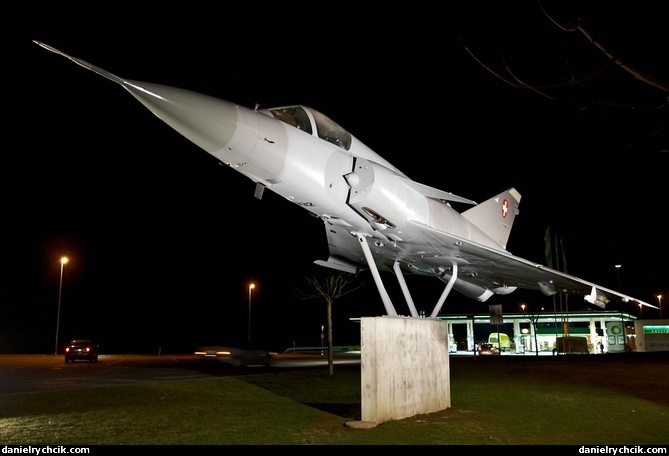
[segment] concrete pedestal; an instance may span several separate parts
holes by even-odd
[[[383,316],[361,318],[361,418],[363,422],[379,423],[442,410],[451,407],[449,354],[448,349],[448,324],[442,320],[432,319]]]

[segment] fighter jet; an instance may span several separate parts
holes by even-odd
[[[610,302],[629,302],[655,308],[652,304],[511,254],[506,247],[515,218],[519,212],[520,194],[515,188],[507,189],[480,204],[468,199],[414,181],[335,122],[315,109],[303,105],[283,106],[268,109],[250,108],[195,92],[158,84],[125,79],[36,40],[40,46],[118,84],[165,123],[225,165],[256,183],[255,196],[261,199],[265,190],[272,191],[323,221],[330,257],[315,260],[315,264],[350,273],[371,271],[387,315],[396,316],[398,312],[387,291],[380,273],[399,281],[411,317],[420,317],[404,277],[411,274],[432,277],[444,283],[444,289],[429,317],[436,318],[452,289],[478,302],[484,302],[494,295],[506,295],[519,288],[539,291],[548,296],[560,293],[579,296],[588,303],[603,308]],[[463,205],[465,209],[458,211],[455,205]]]

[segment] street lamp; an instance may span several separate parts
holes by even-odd
[[[251,311],[252,293],[252,289],[256,288],[255,287],[255,283],[251,283],[248,288],[249,292],[248,303],[248,339],[250,342],[251,336]]]
[[[662,295],[660,294],[657,295],[658,300],[658,304],[660,312],[660,319],[662,319],[662,310],[661,303]]]
[[[324,352],[324,325],[321,325],[321,356],[323,356]]]
[[[57,356],[58,352],[59,325],[61,304],[62,288],[64,265],[69,261],[67,257],[64,256],[60,258],[61,267],[60,268],[60,279],[58,301],[57,322],[56,326],[55,347],[54,354]]]
[[[623,302],[621,299],[620,304],[620,309],[621,327],[625,336],[626,337],[625,331],[626,332],[624,319],[623,312]],[[616,264],[615,267],[617,269],[618,283],[618,287],[620,293],[621,291],[621,287],[620,270],[622,266],[621,264]]]

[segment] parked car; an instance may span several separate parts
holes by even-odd
[[[493,344],[487,343],[481,343],[478,347],[478,354],[481,355],[493,355],[497,354],[497,351]]]
[[[193,354],[204,359],[226,363],[233,367],[256,365],[269,366],[271,362],[271,354],[269,351],[225,346],[208,346],[197,348]]]
[[[92,341],[87,339],[76,339],[71,341],[64,347],[64,353],[65,363],[74,362],[77,360],[85,360],[91,362],[98,362],[98,345]]]

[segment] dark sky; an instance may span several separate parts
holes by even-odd
[[[293,288],[306,289],[305,278],[325,272],[312,263],[328,256],[321,222],[268,191],[261,202],[253,197],[254,184],[218,162],[165,125],[117,85],[33,44],[37,39],[125,78],[186,88],[250,107],[304,104],[320,110],[417,181],[481,202],[513,185],[523,196],[508,248],[513,254],[543,263],[544,234],[548,225],[563,238],[569,273],[656,304],[658,292],[669,296],[667,196],[669,160],[667,91],[635,77],[607,58],[594,44],[603,43],[629,68],[669,85],[669,35],[661,2],[547,2],[542,4],[563,29],[550,20],[536,2],[465,1],[438,6],[356,7],[335,3],[266,4],[262,2],[190,2],[188,6],[134,7],[123,4],[28,2],[3,16],[5,144],[0,165],[3,211],[0,280],[0,352],[54,352],[61,254],[72,260],[65,266],[59,338],[95,337],[105,352],[138,351],[190,352],[198,344],[238,344],[247,342],[248,282],[257,282],[252,301],[252,344],[279,351],[291,345],[318,345],[326,311],[323,302],[299,300]],[[369,274],[361,291],[335,304],[334,345],[358,343],[360,333],[349,317],[382,315],[385,311]],[[453,293],[443,312],[486,312],[488,304],[502,303],[506,312],[516,311],[521,301],[540,308],[553,302],[540,294],[519,292],[481,304]],[[444,287],[441,282],[412,277],[409,282],[419,309],[430,312]],[[400,314],[407,311],[391,277],[386,277]],[[565,31],[578,22],[593,36],[594,45],[580,32]]]

